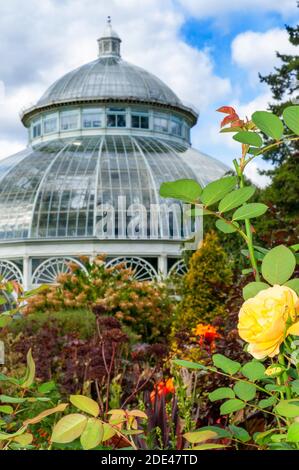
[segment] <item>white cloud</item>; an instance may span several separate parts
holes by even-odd
[[[248,178],[256,185],[262,188],[266,186],[271,182],[271,178],[266,175],[263,175],[259,174],[259,170],[265,170],[270,168],[268,167],[266,168],[263,161],[260,159],[257,161],[251,161],[248,165],[245,170],[245,174],[247,178]]]
[[[24,149],[24,145],[23,142],[21,142],[10,140],[4,140],[0,139],[0,160],[16,153]]]
[[[283,29],[275,28],[262,33],[260,32],[247,31],[239,34],[232,42],[232,58],[235,63],[247,71],[251,79],[258,81],[258,73],[265,74],[271,72],[274,66],[278,66],[281,62],[276,56],[276,50],[283,54],[296,54],[298,49],[289,42],[287,31]]]
[[[228,15],[234,12],[244,12],[252,10],[258,14],[259,12],[264,11],[277,12],[286,17],[290,16],[293,14],[297,13],[296,8],[296,2],[293,0],[207,0],[179,0],[182,7],[198,18],[209,16],[218,17],[216,16]]]
[[[195,49],[183,42],[180,36],[180,29],[185,20],[184,16],[171,0],[125,0],[113,0],[109,2],[92,0],[30,0],[20,4],[19,0],[0,3],[0,55],[3,59],[0,64],[0,78],[6,85],[7,94],[4,104],[0,109],[0,138],[6,138],[14,132],[19,136],[21,132],[18,115],[20,108],[37,100],[45,89],[65,73],[97,57],[97,45],[96,40],[104,29],[107,15],[111,15],[114,27],[123,40],[122,46],[123,58],[152,72],[164,81],[184,100],[203,110],[213,105],[216,100],[226,100],[231,92],[230,80],[216,75],[213,62],[207,51]],[[27,135],[24,131],[24,142]]]

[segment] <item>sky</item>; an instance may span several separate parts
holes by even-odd
[[[108,14],[112,17],[113,26],[122,39],[122,58],[142,67],[155,74],[173,89],[182,101],[195,107],[200,113],[198,123],[192,131],[192,143],[194,147],[217,158],[230,166],[232,161],[239,153],[238,143],[233,142],[230,135],[219,134],[220,114],[215,111],[219,106],[228,105],[235,107],[241,116],[250,116],[256,110],[266,109],[272,95],[267,85],[260,83],[258,74],[268,74],[280,63],[275,52],[293,53],[295,48],[288,41],[285,24],[294,25],[299,21],[299,11],[294,0],[41,0],[12,0],[8,2],[0,0],[0,158],[4,158],[24,148],[27,144],[27,132],[20,121],[19,112],[37,101],[47,87],[67,72],[97,57],[97,38],[101,36]],[[247,174],[257,185],[264,186],[268,181],[267,177],[259,175],[258,170],[267,168],[262,160],[258,159],[249,165]]]

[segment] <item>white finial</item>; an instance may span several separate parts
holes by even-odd
[[[107,25],[105,30],[102,35],[98,40],[99,48],[99,57],[120,57],[120,46],[121,40],[116,32],[112,29],[112,25],[111,16],[107,16]]]

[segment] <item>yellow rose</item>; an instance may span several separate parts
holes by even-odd
[[[268,356],[272,357],[279,354],[279,348],[285,337],[291,334],[299,336],[299,321],[296,322],[297,314],[299,310],[298,296],[293,290],[285,286],[274,285],[273,287],[260,291],[256,296],[245,301],[240,310],[238,328],[240,337],[249,343],[248,352],[257,359],[261,359]],[[294,322],[287,329],[287,321]]]

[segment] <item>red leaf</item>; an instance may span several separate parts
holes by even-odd
[[[217,112],[221,112],[227,114],[236,114],[236,113],[235,109],[229,106],[223,106],[221,107],[216,110]]]
[[[241,121],[239,118],[235,121],[233,121],[231,126],[232,128],[235,127],[243,127],[245,123],[242,119]]]
[[[239,118],[240,117],[236,114],[230,114],[223,119],[221,123],[221,128],[230,123],[235,123],[236,121],[240,121]]]

